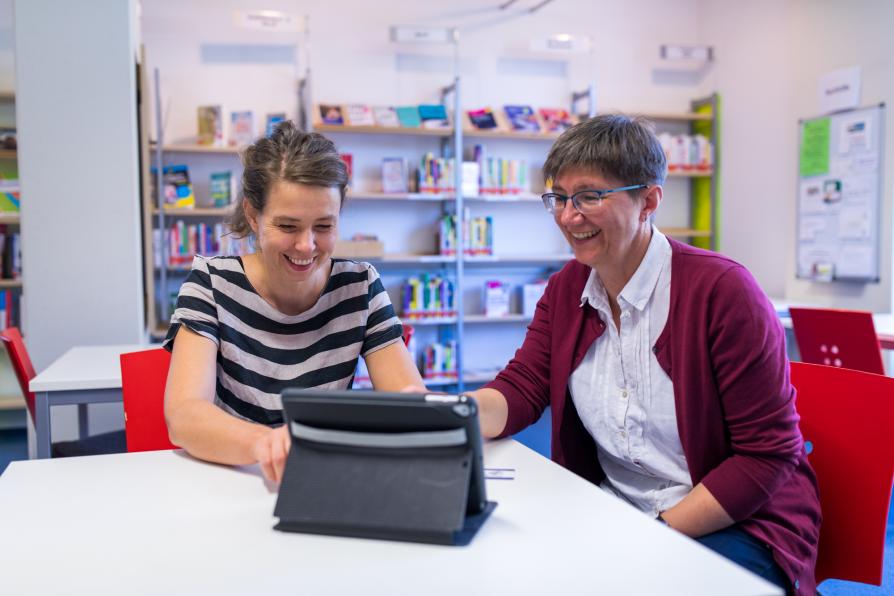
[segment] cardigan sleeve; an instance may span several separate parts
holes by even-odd
[[[550,316],[556,294],[553,290],[555,274],[537,304],[532,322],[529,326],[522,345],[513,358],[492,382],[488,383],[485,387],[497,390],[506,398],[508,409],[507,423],[499,437],[515,434],[538,420],[549,403],[551,327]]]
[[[731,447],[731,455],[704,477],[702,482],[734,520],[740,521],[749,517],[766,503],[797,467],[803,448],[802,436],[798,426],[799,417],[795,408],[795,393],[789,378],[789,363],[786,355],[784,332],[771,304],[750,273],[741,266],[735,266],[721,276],[711,294],[708,336],[711,359]]]

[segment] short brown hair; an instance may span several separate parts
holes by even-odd
[[[260,139],[246,148],[243,154],[242,196],[258,213],[263,212],[271,189],[279,181],[308,185],[339,189],[341,201],[344,201],[348,179],[347,166],[341,158],[333,142],[320,134],[300,131],[291,120],[279,123],[270,137]],[[229,222],[230,231],[237,237],[247,237],[252,231],[245,213],[242,200],[238,200]]]
[[[619,114],[608,114],[594,117],[577,124],[563,133],[551,148],[543,168],[543,175],[546,182],[554,180],[565,167],[593,169],[624,184],[663,184],[667,174],[666,156],[650,122],[643,117],[631,117]]]

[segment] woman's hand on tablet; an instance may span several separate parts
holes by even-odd
[[[423,385],[413,384],[403,387],[400,391],[400,393],[432,393]]]
[[[291,445],[291,441],[287,424],[274,429],[264,429],[268,431],[260,435],[253,445],[253,454],[260,466],[262,473],[267,479],[276,484],[281,482],[286,460]]]

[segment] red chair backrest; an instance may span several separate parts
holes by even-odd
[[[126,440],[128,452],[174,449],[178,447],[170,442],[164,415],[164,395],[170,360],[170,353],[163,349],[154,349],[120,355]]]
[[[412,337],[415,329],[411,326],[403,323],[402,328],[402,338],[405,344],[405,346],[409,346]]]
[[[832,309],[798,308],[793,307],[789,310],[802,361],[808,363],[839,367],[884,375],[884,368],[880,345],[870,312]]]
[[[796,362],[791,364],[791,381],[797,391],[797,408],[801,417],[800,426],[809,453],[808,458],[817,475],[823,519],[821,527],[816,575],[817,584],[828,577],[880,585],[882,580],[886,525],[894,477],[894,450],[891,446],[891,438],[894,434],[894,378],[845,369]]]
[[[29,390],[29,384],[36,374],[19,329],[15,327],[11,327],[0,332],[0,336],[6,348],[14,371],[22,391],[31,420],[35,421],[35,394]]]

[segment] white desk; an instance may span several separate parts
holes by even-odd
[[[759,595],[782,594],[781,590],[651,519],[566,470],[513,441],[507,440],[485,445],[486,466],[516,468],[515,480],[487,480],[488,498],[499,502],[495,511],[469,547],[452,547],[274,532],[274,495],[265,487],[256,467],[232,468],[199,462],[179,451],[170,451],[13,462],[0,478],[0,559],[2,591],[11,594],[235,594],[448,594],[452,596],[516,594],[612,594]]]
[[[38,458],[49,458],[51,453],[51,439],[50,406],[78,404],[79,424],[79,433],[83,438],[87,433],[87,404],[94,403],[120,402],[122,385],[119,356],[124,353],[150,349],[158,345],[135,344],[135,345],[73,347],[30,381],[29,388],[35,395],[35,429]]]

